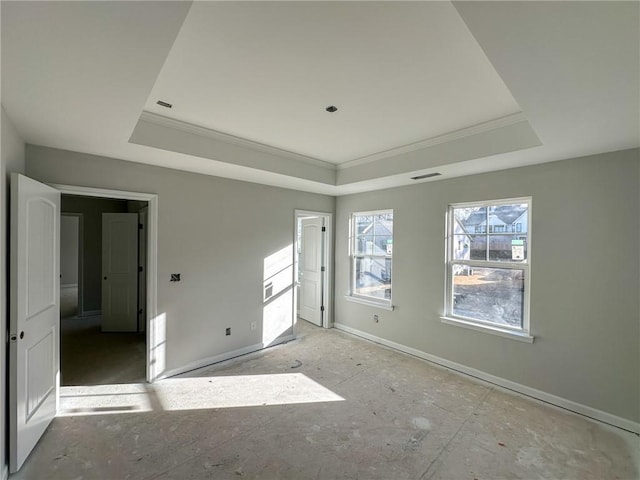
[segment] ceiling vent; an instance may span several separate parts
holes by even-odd
[[[432,173],[411,177],[412,180],[419,180],[433,177],[438,176],[442,175],[441,174],[436,172],[437,173]]]

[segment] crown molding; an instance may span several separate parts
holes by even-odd
[[[147,111],[143,111],[140,117],[141,121],[182,131],[192,134],[213,139],[222,142],[256,150],[280,157],[294,160],[318,167],[333,171],[336,171],[336,165],[316,158],[298,154],[293,152],[235,136],[211,129],[171,118]]]
[[[507,116],[481,123],[475,125],[434,137],[388,150],[383,151],[370,155],[354,159],[337,165],[337,169],[341,170],[369,163],[403,154],[412,152],[431,147],[440,144],[449,142],[481,133],[509,126],[527,120],[525,116],[521,111]]]

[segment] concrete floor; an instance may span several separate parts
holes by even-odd
[[[61,385],[95,385],[144,382],[145,376],[145,363],[146,359],[145,344],[145,334],[131,333],[101,333],[101,316],[85,317],[86,318],[71,317],[61,319]]]
[[[412,357],[373,344],[335,330],[323,330],[298,321],[299,339],[281,346],[154,384],[106,385],[64,388],[60,405],[66,416],[56,418],[22,469],[13,479],[32,479],[380,479],[627,479],[638,478],[639,437],[569,412],[468,379]]]

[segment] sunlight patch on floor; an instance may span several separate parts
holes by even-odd
[[[170,379],[164,380],[154,385],[154,389],[160,402],[165,410],[185,410],[277,405],[343,401],[344,399],[301,373],[290,373],[288,374],[272,374]]]
[[[154,384],[125,384],[82,386],[66,386],[60,388],[60,403],[58,416],[71,416],[138,413],[156,410],[172,411],[262,406],[344,401],[343,398],[301,373],[275,374],[182,378],[172,378],[163,380]]]

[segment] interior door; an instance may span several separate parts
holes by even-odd
[[[102,220],[102,332],[136,332],[138,327],[137,314],[138,266],[138,213],[102,213]]]
[[[322,327],[322,313],[321,309],[323,293],[322,288],[323,245],[322,240],[323,217],[301,219],[301,250],[299,260],[300,281],[299,302],[300,317]]]
[[[60,193],[55,189],[13,172],[11,176],[10,271],[10,332],[9,403],[10,413],[9,466],[11,473],[19,470],[25,460],[56,414],[59,395],[59,311]]]

